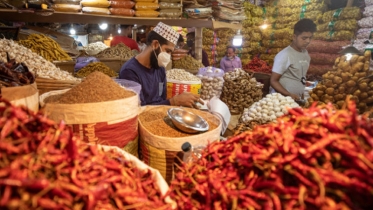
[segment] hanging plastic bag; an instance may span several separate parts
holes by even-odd
[[[197,76],[201,78],[202,84],[201,93],[200,97],[205,100],[209,100],[215,96],[219,99],[223,89],[224,81],[223,77],[225,72],[221,69],[209,66],[210,67],[200,68],[198,73]]]
[[[94,57],[78,57],[74,68],[74,72],[76,72],[80,70],[80,69],[93,62],[99,62],[99,59],[98,59]]]

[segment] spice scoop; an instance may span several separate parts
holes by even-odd
[[[200,116],[193,113],[187,111],[182,108],[170,108],[167,113],[174,125],[180,130],[186,133],[191,133],[204,132],[208,130],[209,129],[209,125],[207,121]]]

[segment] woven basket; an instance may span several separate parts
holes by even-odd
[[[43,93],[52,91],[56,90],[60,90],[67,89],[71,88],[80,83],[81,82],[74,81],[56,80],[52,79],[40,78],[36,78],[36,81],[37,87],[39,91],[39,95],[43,94]]]

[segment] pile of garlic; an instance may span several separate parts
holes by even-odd
[[[274,93],[266,95],[266,97],[255,103],[251,106],[249,108],[245,108],[243,113],[241,117],[241,122],[246,123],[253,121],[259,121],[262,123],[267,123],[272,121],[276,121],[277,118],[282,116],[288,113],[287,108],[294,108],[299,106],[291,97],[287,96],[286,97],[278,93]]]
[[[95,55],[108,48],[110,47],[106,45],[100,41],[92,43],[89,44],[85,47],[82,48],[87,52],[87,54],[91,55]]]
[[[7,52],[11,59],[15,59],[17,63],[21,63],[21,62],[25,63],[28,68],[32,73],[38,77],[60,80],[79,81],[81,80],[73,76],[73,75],[66,71],[61,70],[52,63],[46,60],[39,55],[33,52],[29,49],[23,46],[18,44],[12,40],[4,39],[0,39],[0,61],[7,62]]]

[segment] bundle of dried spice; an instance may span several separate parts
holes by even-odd
[[[183,165],[172,183],[170,194],[173,199],[178,202],[179,209],[283,209],[373,209],[373,150],[373,122],[366,116],[358,116],[354,101],[348,100],[343,110],[335,110],[331,104],[318,107],[315,104],[308,109],[294,108],[289,110],[289,114],[278,119],[277,123],[260,126],[222,142],[209,145],[203,153],[202,158],[193,163]]]

